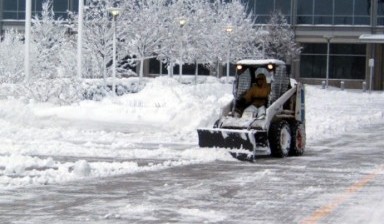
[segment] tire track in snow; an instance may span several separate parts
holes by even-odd
[[[317,223],[322,219],[326,217],[330,214],[342,204],[347,200],[357,193],[367,185],[371,182],[375,180],[375,179],[378,175],[383,173],[384,169],[384,164],[381,165],[381,166],[367,175],[362,178],[346,189],[342,194],[337,197],[331,202],[318,209],[309,216],[302,221],[301,224],[313,224]]]

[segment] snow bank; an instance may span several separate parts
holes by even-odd
[[[147,172],[192,164],[207,163],[217,160],[230,161],[234,160],[225,149],[206,150],[197,147],[196,127],[211,127],[221,113],[221,108],[232,100],[232,85],[211,77],[200,77],[197,85],[185,84],[174,79],[162,77],[148,82],[145,88],[138,93],[125,95],[120,97],[108,97],[100,101],[85,101],[67,106],[59,106],[46,103],[23,102],[12,98],[0,100],[0,170],[0,189],[34,185],[55,184],[70,181],[104,177],[139,172]],[[347,132],[356,131],[365,126],[383,122],[384,92],[364,93],[360,90],[346,90],[332,89],[324,90],[317,86],[306,85],[306,118],[307,142],[309,146],[330,138],[334,138]],[[181,213],[199,213],[199,211],[180,210]],[[204,213],[200,216],[212,215]]]
[[[306,122],[307,140],[308,144],[312,144],[328,138],[332,138],[343,135],[345,133],[351,131],[356,131],[365,126],[383,122],[384,114],[382,108],[384,108],[384,92],[374,92],[370,94],[359,90],[348,90],[342,91],[339,89],[333,88],[326,90],[322,89],[317,86],[310,86],[306,85]]]

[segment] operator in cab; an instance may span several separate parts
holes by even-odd
[[[255,80],[255,84],[248,90],[245,93],[240,99],[236,101],[236,107],[235,116],[237,117],[248,116],[258,119],[264,119],[266,114],[266,106],[268,102],[270,91],[271,93],[271,85],[267,81],[266,75],[262,73],[257,73]]]

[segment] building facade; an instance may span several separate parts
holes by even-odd
[[[24,29],[25,11],[26,0],[0,0],[0,33],[7,29],[16,28],[20,30]],[[78,0],[53,0],[53,7],[55,11],[55,17],[68,18],[68,11],[77,12],[78,10]],[[46,0],[32,0],[32,16],[40,13],[42,9],[42,4]]]
[[[266,22],[271,11],[280,10],[286,15],[294,30],[296,40],[303,48],[300,58],[293,59],[292,65],[295,77],[305,83],[321,84],[325,80],[328,74],[330,85],[339,86],[342,80],[348,88],[362,88],[362,83],[366,82],[369,87],[370,73],[369,59],[374,59],[374,63],[372,81],[373,89],[384,89],[384,74],[383,56],[384,30],[384,0],[267,0],[248,0],[249,10],[252,10],[257,17],[256,22],[261,24]]]
[[[248,6],[249,12],[255,15],[257,25],[266,22],[271,12],[279,10],[284,13],[294,29],[296,40],[303,48],[301,56],[292,60],[292,70],[295,77],[304,83],[315,84],[320,84],[327,79],[330,85],[337,86],[343,81],[346,88],[362,88],[363,82],[369,86],[371,75],[370,59],[375,60],[372,69],[372,88],[378,90],[384,90],[384,0],[243,0]],[[19,26],[22,30],[25,11],[25,0],[0,0],[0,30],[2,31],[11,27]],[[68,10],[77,12],[78,0],[53,0],[55,15],[66,18]],[[146,73],[165,74],[159,70],[161,64],[151,61],[146,63]],[[32,0],[33,13],[38,13],[44,0]]]

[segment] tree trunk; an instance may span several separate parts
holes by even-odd
[[[140,84],[141,83],[143,76],[144,62],[144,58],[141,58],[140,61],[140,66],[139,79]]]
[[[195,84],[197,84],[198,72],[198,63],[196,60],[195,65]]]
[[[106,86],[107,71],[107,68],[106,63],[107,65],[106,60],[106,59],[107,58],[103,57],[103,67],[102,65],[103,69],[103,84],[105,88]]]
[[[173,63],[171,62],[168,66],[168,74],[171,79],[173,76]]]
[[[220,78],[220,63],[221,62],[217,61],[216,72],[217,78]]]

